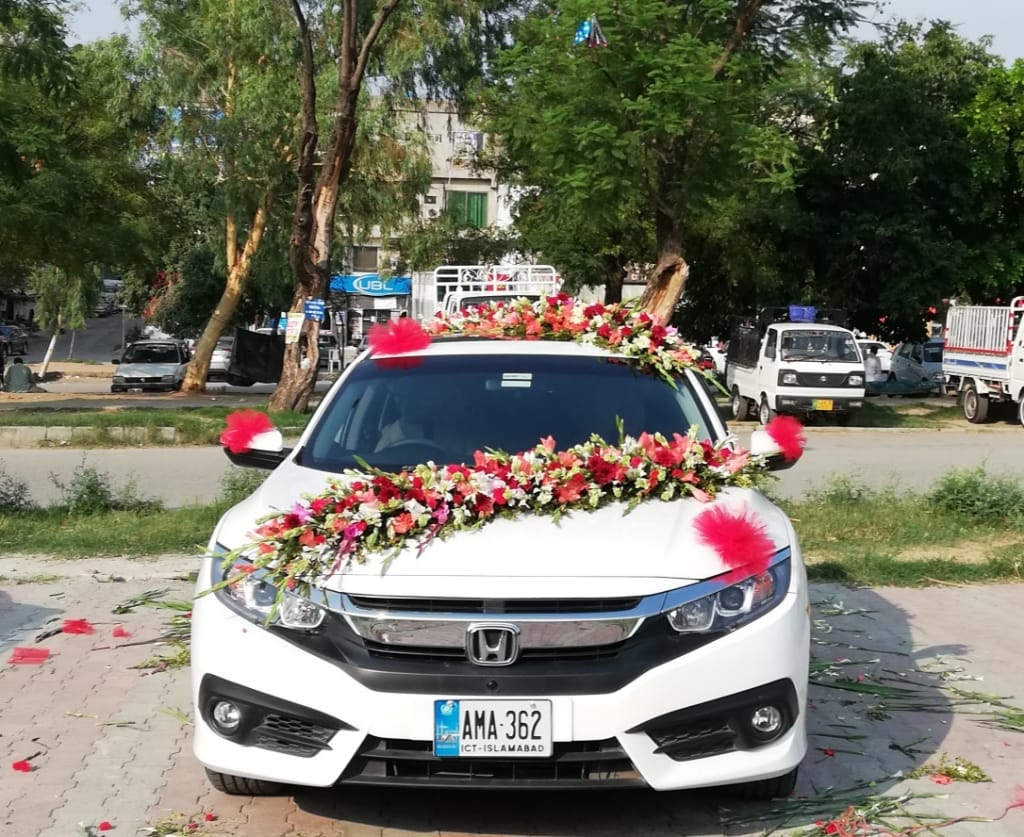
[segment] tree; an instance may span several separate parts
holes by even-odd
[[[36,295],[36,316],[41,327],[53,333],[37,375],[44,380],[55,348],[58,337],[63,328],[75,330],[85,327],[87,316],[92,312],[100,295],[102,283],[98,272],[85,273],[81,272],[69,273],[52,265],[42,265],[33,269],[29,275],[29,283]]]
[[[778,238],[780,252],[799,254],[803,265],[792,272],[808,274],[814,302],[847,308],[856,327],[895,339],[920,337],[929,307],[936,308],[954,292],[973,287],[988,271],[980,254],[991,251],[992,219],[1001,211],[996,190],[975,178],[975,153],[963,114],[976,100],[998,61],[981,44],[972,43],[957,36],[947,24],[937,24],[924,31],[920,27],[899,26],[879,43],[856,44],[830,72],[827,96],[814,113],[818,141],[804,147],[796,193],[798,213]]]
[[[301,313],[307,300],[325,298],[329,288],[338,204],[354,168],[366,80],[373,77],[375,106],[393,114],[396,98],[406,112],[420,94],[459,90],[480,65],[480,54],[500,41],[507,21],[506,8],[517,4],[500,0],[424,0],[416,4],[395,0],[348,0],[334,5],[290,0],[297,27],[300,55],[299,80],[302,97],[301,128],[297,159],[298,189],[291,230],[291,264],[295,284],[290,310]],[[317,322],[306,320],[303,327],[305,342],[286,345],[282,377],[269,402],[270,410],[304,409],[313,390],[318,359]],[[318,91],[324,89],[318,66],[321,43],[334,58],[332,93],[326,118],[318,109]],[[320,133],[321,118],[330,125],[325,139]],[[300,347],[304,345],[309,364],[300,364]]]
[[[166,119],[157,140],[166,177],[204,182],[213,193],[209,207],[219,220],[219,234],[204,224],[202,237],[222,247],[224,272],[219,296],[200,335],[182,389],[187,392],[204,390],[210,358],[219,337],[232,322],[272,216],[275,199],[280,197],[290,176],[294,152],[292,123],[299,104],[289,72],[290,38],[280,36],[290,28],[290,17],[281,5],[250,0],[208,1],[186,5],[170,0],[136,0],[131,9],[144,13],[142,65],[158,79]],[[187,243],[180,249],[182,259],[190,258],[193,247],[205,244],[195,240],[195,230],[183,229],[180,233]]]
[[[795,149],[780,110],[788,71],[803,55],[825,53],[837,36],[856,21],[862,0],[749,0],[672,3],[661,0],[569,0],[526,17],[497,67],[502,83],[485,99],[489,122],[505,144],[507,166],[525,187],[538,186],[546,212],[589,221],[605,243],[594,248],[600,252],[628,252],[630,239],[653,234],[654,250],[646,260],[656,263],[641,304],[665,319],[671,316],[689,270],[684,254],[696,228],[709,228],[714,205],[753,181],[768,189],[785,190],[791,185]],[[609,44],[602,48],[573,42],[579,23],[595,15]],[[634,224],[623,225],[619,214],[623,206],[637,209]]]

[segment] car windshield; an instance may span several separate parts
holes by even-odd
[[[942,362],[943,352],[943,346],[940,344],[925,344],[923,350],[924,362],[938,364]]]
[[[128,348],[123,357],[122,362],[128,364],[156,364],[179,363],[179,351],[174,345],[143,345],[137,344]]]
[[[829,330],[801,330],[783,332],[781,340],[781,359],[791,361],[800,360],[830,362],[858,362],[860,357],[857,347],[851,335]]]
[[[677,388],[656,377],[640,372],[616,359],[538,355],[428,356],[411,369],[392,366],[385,362],[367,361],[356,366],[312,432],[297,461],[304,466],[330,471],[358,467],[358,459],[383,470],[394,470],[431,460],[439,464],[472,463],[475,450],[498,449],[516,453],[534,447],[541,438],[552,436],[560,450],[588,440],[595,432],[611,443],[618,440],[617,419],[621,419],[626,434],[638,436],[642,431],[685,434],[695,424],[699,438],[710,438],[709,423],[688,379],[679,379]]]

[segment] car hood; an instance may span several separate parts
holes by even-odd
[[[394,555],[375,553],[322,581],[323,587],[342,592],[402,596],[493,596],[520,597],[544,595],[547,590],[570,596],[647,595],[715,576],[727,570],[715,551],[698,540],[693,520],[710,506],[692,498],[666,502],[651,500],[628,511],[625,503],[614,503],[591,512],[566,513],[557,523],[551,516],[533,515],[495,519],[477,530],[456,532],[444,540],[436,539],[421,549],[413,545]],[[220,543],[234,549],[252,540],[250,534],[256,522],[273,509],[291,509],[300,494],[288,472],[307,471],[286,461],[257,493],[225,515],[216,537]],[[757,491],[733,488],[721,492],[715,503],[737,513],[745,510],[761,522],[778,550],[792,545],[792,529],[782,512]]]
[[[183,364],[177,363],[121,363],[116,368],[114,374],[119,375],[137,377],[151,377],[175,374],[183,368]]]

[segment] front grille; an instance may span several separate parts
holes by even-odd
[[[658,745],[655,752],[665,754],[676,761],[682,761],[716,755],[732,751],[736,745],[737,733],[724,718],[715,718],[687,725],[681,725],[673,729],[666,729],[648,732],[650,738]]]
[[[308,721],[277,714],[267,714],[263,719],[260,728],[272,733],[296,736],[317,741],[324,744],[330,741],[336,730],[314,724]]]
[[[847,385],[848,373],[828,373],[806,372],[799,372],[797,375],[797,381],[799,386],[808,387],[842,387]]]
[[[640,603],[641,597],[582,599],[515,599],[511,600],[487,599],[413,598],[359,596],[350,594],[346,597],[358,608],[366,610],[394,612],[435,613],[477,613],[482,615],[509,614],[588,613],[614,613],[631,611]]]
[[[322,750],[330,749],[328,743],[337,730],[298,718],[275,713],[266,713],[254,728],[246,735],[243,743],[273,751],[301,757],[312,757]]]
[[[392,645],[366,640],[362,640],[370,656],[380,659],[413,659],[425,661],[431,660],[436,661],[467,660],[465,648],[449,647],[445,648]],[[518,661],[536,660],[549,661],[572,660],[591,660],[608,659],[616,656],[623,643],[603,646],[543,648],[531,649],[525,648],[520,650]]]
[[[501,758],[439,758],[434,755],[432,742],[395,739],[381,739],[369,735],[339,782],[348,784],[453,787],[477,786],[495,789],[548,788],[633,787],[646,785],[616,740],[577,742],[558,742],[553,745],[553,756],[546,758],[507,759]]]
[[[125,383],[130,384],[161,383],[161,376],[146,376],[144,377],[125,377]]]

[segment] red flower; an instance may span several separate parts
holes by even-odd
[[[826,757],[835,757],[835,750],[830,748],[824,748],[822,751]]]
[[[744,509],[738,513],[731,512],[724,507],[715,505],[700,513],[695,519],[694,526],[702,542],[716,551],[727,569],[726,581],[739,580],[747,576],[762,572],[766,569],[775,550],[774,543],[767,533],[763,524]]]
[[[941,774],[933,774],[929,777],[933,783],[941,785],[948,785],[954,781],[951,777]]]
[[[32,765],[26,760],[20,760],[12,763],[12,769],[18,772],[23,772],[27,773],[32,771]]]
[[[806,441],[802,424],[795,418],[791,416],[778,416],[766,425],[766,430],[781,450],[784,457],[787,461],[793,461],[801,457]]]
[[[44,648],[14,647],[8,662],[12,664],[20,664],[39,665],[46,661],[50,655],[49,649]]]
[[[74,634],[85,635],[94,633],[93,626],[85,619],[64,619],[62,625],[62,632],[66,634]]]
[[[412,529],[414,525],[414,521],[410,512],[403,512],[392,519],[392,526],[396,534],[402,534]]]
[[[217,816],[212,813],[208,812],[204,814],[204,820],[207,822],[212,822],[216,820]]]
[[[113,829],[113,825],[108,821],[101,821],[97,826],[97,830],[101,832],[109,831]]]
[[[220,443],[233,453],[243,453],[250,450],[252,439],[259,434],[273,429],[274,425],[266,414],[251,409],[235,411],[227,416],[225,429],[221,434],[219,439]]]
[[[559,503],[570,503],[579,500],[587,486],[586,480],[582,474],[578,473],[572,476],[568,482],[564,483],[555,489],[555,496]]]

